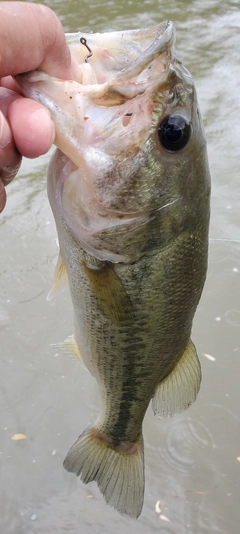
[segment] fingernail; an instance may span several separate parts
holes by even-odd
[[[0,149],[2,149],[4,148],[11,142],[12,138],[11,130],[6,119],[1,111],[0,112]]]

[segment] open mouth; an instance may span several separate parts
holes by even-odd
[[[147,78],[143,75],[143,71],[150,66],[152,62],[167,51],[171,49],[174,44],[175,38],[175,34],[174,27],[171,21],[166,21],[153,28],[141,30],[120,31],[101,34],[85,34],[80,32],[73,34],[66,34],[66,39],[72,53],[80,67],[79,76],[82,80],[76,80],[85,85],[84,74],[86,63],[89,63],[93,68],[94,74],[92,79],[93,83],[114,85],[135,79],[138,84]]]
[[[114,137],[121,135],[122,149],[128,144],[127,136],[132,135],[133,129],[139,132],[138,140],[144,136],[140,124],[144,125],[144,130],[148,131],[150,122],[151,112],[148,104],[152,99],[152,95],[166,79],[171,61],[175,34],[173,22],[163,22],[156,26],[148,29],[89,34],[79,32],[74,34],[67,34],[66,39],[72,54],[78,66],[78,71],[74,80],[59,80],[38,71],[22,74],[16,77],[23,93],[42,103],[50,110],[55,124],[56,132],[55,144],[78,166],[82,164],[86,147],[91,145],[101,149],[106,140],[105,152],[113,155],[117,145]]]

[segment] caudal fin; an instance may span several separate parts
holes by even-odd
[[[96,481],[107,503],[114,507],[122,514],[136,519],[140,514],[143,506],[144,490],[144,463],[143,440],[141,435],[137,443],[122,442],[118,445],[114,446],[109,438],[98,429],[94,427],[90,427],[79,437],[68,453],[64,461],[64,466],[67,471],[76,473],[86,485],[90,481]]]

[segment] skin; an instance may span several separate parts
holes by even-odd
[[[6,192],[5,187],[16,175],[19,169],[22,157],[35,158],[47,152],[53,143],[55,135],[55,128],[48,110],[40,104],[28,98],[22,96],[18,87],[12,77],[17,74],[38,69],[58,78],[65,79],[73,79],[74,65],[71,60],[69,49],[65,41],[64,31],[59,20],[52,10],[45,6],[21,2],[0,2],[0,212],[4,209],[6,202]]]

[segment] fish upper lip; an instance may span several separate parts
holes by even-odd
[[[112,78],[111,82],[114,83],[126,81],[133,77],[137,76],[155,59],[160,55],[173,46],[175,41],[175,32],[173,24],[170,20],[166,22],[166,27],[164,31],[160,31],[153,43],[128,67],[124,69],[114,77]]]

